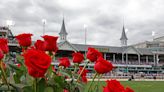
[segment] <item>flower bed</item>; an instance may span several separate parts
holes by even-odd
[[[88,91],[89,92],[96,92],[96,89],[97,91],[99,87],[95,87],[99,85],[98,84],[93,86],[94,79],[96,78],[100,79],[103,74],[110,72],[113,68],[113,67],[112,63],[104,59],[101,53],[95,49],[91,47],[89,47],[86,56],[85,56],[79,52],[74,52],[72,55],[72,61],[70,61],[68,57],[62,57],[58,59],[59,63],[58,67],[59,68],[55,69],[54,65],[51,65],[52,61],[57,53],[58,48],[57,45],[57,41],[58,37],[46,35],[41,37],[45,40],[37,40],[34,45],[31,45],[31,38],[32,34],[25,33],[17,36],[16,37],[17,40],[22,50],[21,54],[17,54],[16,57],[16,61],[18,62],[13,62],[9,52],[7,39],[3,38],[0,38],[0,66],[1,76],[0,74],[1,81],[0,90],[4,90],[3,91],[7,90],[13,92],[67,92],[83,92],[84,86],[87,82],[87,78],[86,76],[89,71],[85,67],[90,63],[94,63],[94,69],[96,73],[95,73],[93,78],[89,86]],[[133,90],[128,87],[124,88],[117,80],[107,80],[107,85],[103,88],[102,92],[134,92]],[[82,68],[78,65],[82,63],[86,64]],[[68,67],[74,67],[73,71]],[[75,63],[71,66],[70,62],[71,62]]]

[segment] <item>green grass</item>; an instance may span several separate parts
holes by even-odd
[[[122,84],[126,87],[127,86],[131,87],[135,92],[164,92],[164,81],[122,81],[121,84]],[[106,82],[100,82],[99,85],[100,90],[97,92],[102,92],[102,86],[105,86],[106,84]],[[88,88],[90,83],[88,83],[85,88],[84,90],[86,90],[83,92],[88,92],[86,91]],[[92,83],[95,85],[98,83],[96,82]],[[91,87],[94,89],[96,88]]]

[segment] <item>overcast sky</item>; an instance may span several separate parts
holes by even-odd
[[[0,25],[5,25],[5,20],[12,20],[15,22],[15,26],[10,26],[14,35],[26,32],[34,34],[33,40],[40,39],[40,36],[43,34],[42,19],[47,19],[46,28],[46,34],[53,35],[58,35],[61,27],[63,17],[64,15],[67,30],[68,34],[68,39],[71,43],[75,43],[84,44],[85,40],[84,39],[84,24],[88,25],[87,26],[87,44],[101,45],[114,46],[120,46],[120,38],[122,30],[123,22],[123,18],[126,30],[127,29],[128,44],[132,44],[148,40],[152,40],[152,31],[155,31],[157,37],[164,35],[164,0],[1,0],[0,5]]]

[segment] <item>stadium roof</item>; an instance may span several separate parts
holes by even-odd
[[[101,52],[102,52],[109,53],[107,52],[114,53],[124,53],[133,54],[137,54],[144,55],[144,54],[148,55],[152,55],[153,54],[151,50],[146,48],[136,48],[132,46],[121,47],[111,46],[106,46],[96,45],[92,45],[78,44],[72,44],[67,41],[68,42],[62,42],[58,43],[59,49],[61,50],[63,49],[60,49],[60,46],[64,45],[62,44],[67,44],[72,47],[73,50],[78,51],[87,51],[88,47],[92,47],[100,51]],[[65,48],[64,50],[66,50]]]

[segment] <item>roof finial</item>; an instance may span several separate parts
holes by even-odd
[[[123,15],[123,29],[125,25],[124,21],[125,17]]]
[[[62,15],[64,21],[65,16],[63,12]]]
[[[124,24],[124,16],[123,19],[123,27],[121,36],[120,41],[121,39],[121,45],[123,46],[127,46],[127,41],[128,39],[126,35]]]

